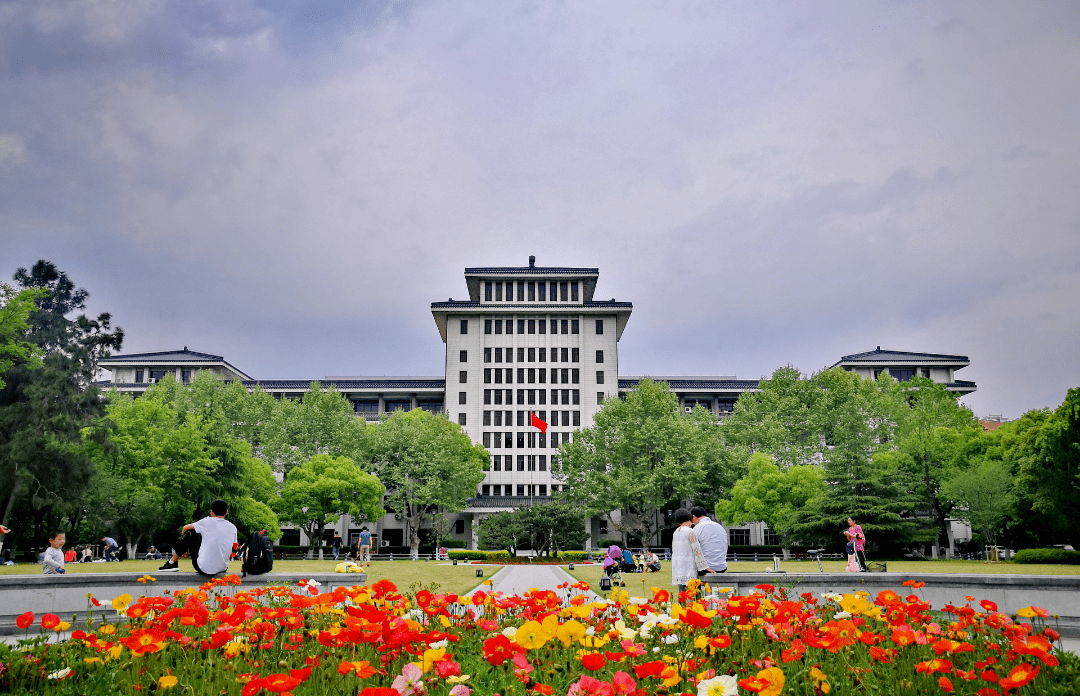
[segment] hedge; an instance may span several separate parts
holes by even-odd
[[[1013,558],[1013,562],[1024,564],[1057,564],[1080,565],[1080,552],[1058,548],[1042,548],[1038,549],[1026,549],[1018,551]]]
[[[449,550],[448,555],[451,560],[460,560],[481,561],[497,563],[509,562],[514,563],[529,563],[529,557],[521,556],[512,559],[506,551],[456,550]],[[546,556],[538,557],[532,557],[533,561],[543,563],[548,562],[557,563],[575,561],[582,561],[588,559],[585,551],[560,551],[557,557]]]

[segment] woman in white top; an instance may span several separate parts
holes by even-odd
[[[679,525],[673,536],[671,568],[672,572],[672,584],[677,585],[680,591],[684,591],[690,579],[698,578],[698,571],[707,569],[708,565],[696,536],[691,527],[692,518],[690,512],[682,507],[675,511],[675,522]]]

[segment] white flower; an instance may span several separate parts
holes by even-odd
[[[631,597],[629,601],[632,604],[638,604],[640,605],[649,603],[649,600],[641,597]]]
[[[824,598],[835,602],[839,602],[843,599],[843,595],[834,593],[823,593],[822,596]]]
[[[69,675],[73,671],[69,668],[62,668],[62,669],[55,671],[51,673],[46,677],[49,679],[60,680],[64,678]]]
[[[657,647],[652,648],[652,652],[657,653],[661,652],[661,648],[657,646]]]
[[[514,640],[516,635],[517,627],[513,626],[508,626],[502,630],[502,634],[511,640]]]
[[[679,635],[676,633],[671,633],[663,637],[663,642],[666,644],[673,644],[679,641]]]
[[[852,615],[849,612],[843,611],[834,614],[833,619],[838,620],[850,619]]]
[[[321,587],[321,583],[320,583],[314,579],[309,579],[306,584],[309,587]]]
[[[439,649],[446,648],[449,642],[446,638],[442,640],[438,641],[429,644],[429,649]]]
[[[713,678],[701,681],[698,685],[697,696],[738,696],[737,680],[732,675],[722,675]]]

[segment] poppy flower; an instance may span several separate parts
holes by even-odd
[[[666,666],[665,662],[658,660],[637,665],[634,669],[639,680],[647,677],[656,677],[660,676]]]
[[[390,687],[366,687],[360,692],[359,696],[400,696],[399,692],[395,689]]]
[[[513,645],[509,639],[503,634],[499,634],[486,640],[483,645],[483,653],[486,660],[492,665],[497,667],[503,665],[515,652]]]
[[[985,599],[980,602],[980,606],[987,612],[998,612],[998,606],[995,602]]]
[[[42,628],[49,630],[54,628],[61,622],[57,615],[50,613],[42,615],[41,622]]]
[[[938,678],[938,685],[944,692],[948,693],[952,693],[954,689],[952,682],[947,677],[943,676]]]
[[[1034,666],[1024,662],[1012,669],[1009,675],[999,681],[999,686],[1006,690],[1018,688],[1027,684],[1038,675],[1039,669],[1037,665]]]
[[[178,683],[178,678],[174,676],[170,675],[166,675],[158,678],[158,689],[166,689],[175,687]]]
[[[282,693],[289,692],[301,683],[301,680],[286,674],[275,673],[269,675],[264,678],[262,688],[273,693]]]
[[[534,620],[527,622],[519,627],[515,635],[515,641],[522,647],[528,650],[541,648],[553,636],[543,629],[543,626],[538,622]]]
[[[35,617],[34,613],[31,611],[27,611],[16,618],[16,625],[21,629],[26,629],[33,624]]]
[[[581,656],[581,661],[584,668],[590,671],[596,671],[604,667],[607,663],[606,657],[599,653],[588,653]]]

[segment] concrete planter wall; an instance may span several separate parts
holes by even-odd
[[[99,616],[103,613],[116,617],[117,613],[110,605],[112,599],[126,593],[135,598],[142,596],[162,596],[166,591],[173,592],[203,584],[208,578],[193,572],[151,574],[158,580],[142,584],[137,581],[144,573],[76,573],[64,575],[16,575],[0,576],[0,636],[23,632],[14,625],[17,616],[30,610],[36,615],[35,624],[39,627],[41,614],[52,613],[78,627],[76,622],[85,620],[89,602],[86,594],[91,594],[101,602],[102,606],[93,608],[94,614]],[[336,587],[367,584],[367,573],[323,573],[302,574],[288,573],[272,573],[245,577],[241,585],[220,587],[221,592],[229,594],[262,586],[295,583],[302,579],[315,580],[320,583],[320,591],[330,591]]]
[[[975,596],[972,606],[978,610],[978,601],[989,600],[997,604],[999,611],[1013,616],[1021,607],[1036,606],[1046,609],[1052,616],[1046,622],[1067,638],[1080,637],[1080,576],[983,575],[884,573],[724,573],[705,576],[714,590],[730,587],[738,594],[748,594],[758,584],[765,583],[790,588],[795,595],[809,591],[819,598],[822,592],[847,593],[867,591],[873,600],[881,590],[891,589],[903,596],[914,594],[929,602],[935,611],[947,604],[962,606],[966,603],[965,596]],[[925,586],[916,590],[902,585],[909,580],[925,582]]]

